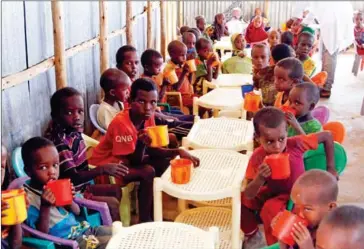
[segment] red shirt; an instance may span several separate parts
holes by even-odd
[[[355,27],[354,28],[354,32],[355,40],[359,45],[363,45],[364,43],[364,27],[359,28]],[[364,48],[357,48],[357,53],[360,55],[364,55]]]
[[[288,138],[286,147],[285,152],[289,153],[290,169],[291,173],[289,178],[282,180],[275,180],[268,178],[267,181],[267,185],[270,191],[274,194],[290,194],[292,186],[298,177],[305,171],[303,159],[303,154],[308,150],[313,150],[317,149],[318,145],[318,140],[316,134],[312,134],[308,135],[302,135]],[[248,164],[246,175],[247,180],[253,180],[257,176],[259,167],[263,162],[267,154],[262,146],[259,146],[253,153]]]

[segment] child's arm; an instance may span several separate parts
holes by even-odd
[[[206,80],[210,82],[212,81],[213,73],[212,63],[214,62],[215,58],[216,57],[212,56],[207,60],[206,64],[207,70],[207,75],[205,77]],[[217,69],[216,71],[218,71]]]
[[[304,73],[303,80],[305,82],[309,82],[315,84],[311,79],[310,77],[309,77],[305,74]]]
[[[252,181],[248,182],[248,184],[244,191],[244,195],[245,195],[247,199],[251,199],[255,198],[258,193],[260,188],[265,184],[267,178],[271,176],[271,170],[269,166],[266,164],[264,163],[260,165],[258,169],[259,170],[257,176]]]
[[[173,85],[173,87],[175,91],[179,91],[184,81],[184,79],[186,75],[189,71],[189,67],[188,64],[184,64],[182,73],[179,78],[178,82]]]
[[[291,113],[289,112],[285,114],[286,118],[288,124],[292,126],[292,128],[296,131],[298,135],[306,135],[305,131],[303,130],[301,126],[298,122],[294,115]]]
[[[149,147],[148,150],[149,155],[152,156],[156,156],[164,158],[173,158],[177,156],[179,156],[182,158],[188,159],[192,161],[195,167],[198,167],[200,163],[200,160],[196,157],[192,156],[189,152],[183,149],[175,149],[157,148],[153,148]]]
[[[22,231],[21,224],[18,224],[13,226],[10,228],[9,239],[8,237],[10,248],[15,249],[20,249],[22,245]]]
[[[127,156],[130,162],[130,165],[139,165],[141,164],[144,157],[145,150],[147,145],[148,145],[152,142],[151,141],[145,130],[140,130],[138,134],[138,138],[136,144],[135,149],[133,153]]]
[[[335,168],[334,151],[334,143],[333,138],[331,132],[327,131],[323,131],[323,132],[316,133],[316,135],[318,139],[318,143],[323,143],[325,148],[326,157],[327,163],[327,171],[332,174],[336,177],[338,177],[338,173],[337,173]]]
[[[215,71],[213,73],[213,78],[216,79],[218,78],[220,66],[216,67]]]
[[[65,209],[66,209],[70,212],[76,215],[79,215],[80,213],[80,208],[78,204],[76,204],[73,200],[71,204],[72,205],[66,206],[65,205]],[[72,193],[73,198],[75,198],[75,189],[73,183],[71,183]]]
[[[314,245],[313,244],[313,240],[311,236],[310,232],[305,226],[300,223],[296,224],[294,224],[292,231],[293,229],[292,235],[293,233],[293,238],[300,249],[315,249]]]
[[[159,101],[162,101],[163,97],[164,98],[166,91],[167,87],[170,83],[167,81],[169,80],[163,79],[163,82],[159,92]]]
[[[55,204],[55,197],[53,193],[50,189],[46,188],[43,192],[42,196],[41,197],[41,203],[39,217],[38,221],[36,224],[36,229],[40,231],[41,232],[48,234],[49,233],[50,215],[50,211],[51,207]]]

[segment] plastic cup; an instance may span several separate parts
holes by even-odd
[[[160,74],[152,76],[153,81],[159,86],[161,86],[163,83],[163,73],[160,73]]]
[[[12,190],[2,191],[2,201],[6,201],[9,205],[9,209],[7,209],[1,212],[5,215],[5,216],[1,218],[1,221],[2,225],[14,225],[22,223],[27,217],[27,211],[25,197],[25,191],[22,189],[16,189]]]
[[[308,221],[286,210],[277,215],[275,219],[275,223],[273,224],[272,225],[272,234],[285,244],[292,246],[296,243],[291,235],[291,234],[294,224],[298,224],[300,221],[304,226],[308,227]]]
[[[273,154],[266,157],[264,161],[270,166],[271,170],[271,178],[277,180],[287,179],[290,175],[290,167],[289,154],[287,153],[281,153],[279,154]]]
[[[169,143],[168,126],[166,125],[162,125],[158,126],[148,127],[146,130],[149,137],[151,138],[152,142],[150,146],[151,147],[163,147],[168,145]]]
[[[189,67],[190,68],[189,72],[193,72],[197,71],[196,64],[194,59],[193,59],[186,61],[186,63]]]
[[[246,94],[245,93],[244,102],[244,109],[247,111],[251,112],[255,112],[259,110],[260,103],[261,99],[261,96],[254,93],[255,92],[250,92]]]
[[[212,64],[212,67],[215,67],[219,65],[220,63],[219,57],[218,54],[217,54],[214,52],[210,52],[208,58],[208,59],[212,57],[213,56],[215,56],[215,60]]]
[[[243,85],[241,86],[242,94],[243,98],[244,98],[246,94],[253,91],[254,87],[253,85],[247,84],[248,85]]]
[[[168,79],[168,81],[172,84],[174,84],[178,82],[178,77],[175,71],[176,70],[172,70],[164,73],[164,77]]]
[[[292,113],[295,117],[296,115],[296,110],[292,108],[289,106],[282,106],[280,109],[285,113]]]
[[[170,165],[171,163],[171,178],[173,183],[180,184],[185,184],[189,182],[191,177],[191,171],[193,167],[193,163],[191,160],[185,159],[173,159],[175,160],[171,160]]]
[[[55,206],[60,206],[71,205],[73,199],[70,179],[61,179],[59,180],[51,181],[46,184],[46,188],[49,188],[53,193],[56,199]]]

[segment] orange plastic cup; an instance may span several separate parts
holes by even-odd
[[[264,161],[270,166],[271,170],[271,178],[276,180],[287,179],[290,175],[290,169],[289,154],[287,153],[281,153],[279,154],[273,154],[266,157]]]
[[[185,184],[189,182],[191,177],[191,171],[193,167],[193,163],[191,160],[185,159],[173,159],[175,160],[171,160],[170,165],[171,163],[171,178],[173,183],[180,184]]]
[[[169,143],[168,126],[166,125],[162,125],[158,126],[148,127],[146,130],[149,137],[151,138],[152,142],[150,146],[151,147],[163,147],[168,145]]]
[[[331,132],[334,140],[335,141],[341,144],[344,140],[346,133],[344,125],[342,123],[335,121],[331,122],[329,122],[324,125],[323,126],[323,130]]]
[[[197,71],[196,64],[194,59],[190,59],[192,60],[187,60],[186,63],[189,67],[190,68],[189,72],[193,72]]]
[[[326,82],[328,75],[326,71],[322,71],[320,72],[311,78],[312,81],[319,87],[323,87]]]
[[[174,84],[178,82],[178,77],[175,71],[176,70],[172,70],[164,73],[164,77],[168,79],[168,81],[172,84]]]
[[[277,215],[275,219],[275,223],[273,224],[272,225],[272,234],[276,237],[281,241],[288,245],[292,246],[296,243],[291,235],[291,234],[294,224],[298,224],[300,221],[304,226],[308,227],[308,221],[286,210]]]
[[[9,209],[2,211],[2,214],[5,216],[1,218],[1,221],[2,225],[9,225],[7,226],[19,224],[26,220],[27,216],[27,212],[25,196],[26,195],[24,190],[22,189],[13,189],[15,190],[10,190],[2,191],[2,201],[6,201],[9,205]]]
[[[296,110],[292,108],[289,106],[281,106],[280,110],[281,109],[284,113],[292,113],[295,117],[296,115]]]
[[[220,63],[219,57],[218,54],[217,54],[214,52],[210,52],[208,58],[208,59],[212,57],[213,56],[215,56],[215,60],[212,64],[212,67],[215,67],[219,65]]]
[[[261,98],[261,96],[256,94],[253,92],[249,92],[248,94],[247,92],[244,98],[244,108],[246,111],[253,112],[257,112],[259,109]]]
[[[55,205],[58,206],[62,206],[69,205],[71,204],[73,199],[70,179],[61,179],[59,180],[51,181],[46,184],[46,188],[49,188],[53,193],[56,199]]]

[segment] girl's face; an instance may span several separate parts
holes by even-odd
[[[257,28],[261,27],[262,23],[262,19],[261,16],[257,16],[254,20],[254,24],[253,22],[255,28]]]
[[[279,43],[280,37],[279,33],[277,31],[274,31],[270,32],[268,39],[269,44],[271,48],[275,46]]]
[[[292,33],[298,35],[300,32],[302,28],[301,25],[301,21],[300,19],[296,19],[293,23],[291,27],[291,29]]]
[[[225,23],[225,16],[222,14],[220,14],[216,16],[216,20],[219,25],[224,25]]]
[[[205,30],[205,24],[206,26],[205,19],[201,18],[202,19],[198,19],[198,21],[196,23],[197,28],[202,32]]]
[[[240,35],[239,35],[235,38],[234,43],[234,44],[236,48],[236,49],[240,50],[244,50],[244,49],[246,45],[245,39],[244,39],[242,34]]]
[[[355,25],[358,27],[363,25],[363,15],[361,14],[357,14],[355,17]]]

